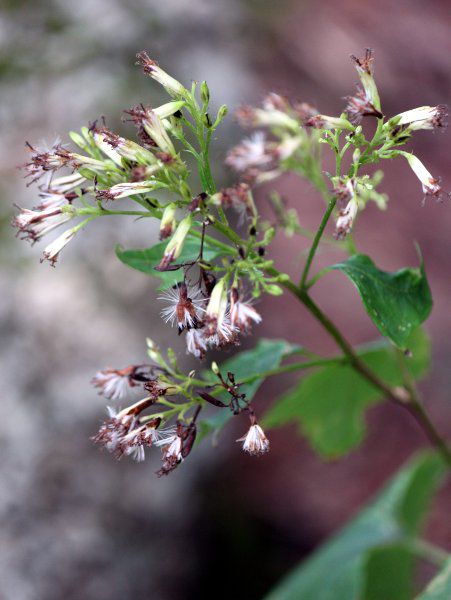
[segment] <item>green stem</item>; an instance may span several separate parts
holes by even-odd
[[[217,220],[213,221],[213,227],[237,246],[244,246],[245,242],[227,225]]]
[[[423,406],[417,387],[413,378],[405,363],[405,359],[402,351],[397,350],[400,365],[405,387],[409,394],[409,400],[406,407],[411,413],[425,432],[431,442],[439,451],[445,459],[447,464],[451,466],[451,450],[442,438],[429,418]]]
[[[450,554],[445,550],[431,543],[424,540],[415,538],[415,539],[409,541],[409,548],[418,556],[439,567],[443,567],[446,562],[450,559]]]
[[[392,387],[369,368],[361,359],[350,344],[331,320],[321,310],[310,297],[306,291],[299,288],[291,281],[284,281],[280,283],[301,301],[313,316],[320,322],[323,327],[335,341],[348,359],[350,365],[376,388],[380,390],[389,399],[406,408],[414,417],[433,445],[441,455],[447,464],[451,467],[451,451],[433,425],[422,405],[415,387],[407,380],[404,388]],[[275,268],[271,267],[267,269],[268,274],[276,276],[281,275]]]
[[[309,274],[310,268],[322,236],[328,221],[333,211],[337,201],[336,197],[330,198],[326,212],[324,214],[318,230],[315,236],[308,255],[302,275],[300,283],[300,288],[305,290],[307,279]]]

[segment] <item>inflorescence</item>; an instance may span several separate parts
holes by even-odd
[[[279,296],[285,276],[271,274],[272,261],[264,255],[278,227],[295,232],[298,217],[281,210],[275,227],[261,220],[251,189],[291,170],[313,182],[324,195],[331,194],[337,201],[335,239],[344,240],[354,229],[357,216],[371,199],[384,209],[388,198],[376,190],[382,174],[361,175],[358,170],[364,165],[402,156],[420,181],[425,196],[442,197],[441,184],[414,154],[400,149],[417,130],[444,128],[447,108],[424,106],[385,119],[374,77],[372,52],[368,50],[363,58],[352,57],[360,80],[355,94],[348,97],[346,107],[338,117],[324,115],[307,103],[292,103],[278,94],[270,93],[259,107],[244,106],[235,111],[238,122],[252,133],[228,153],[225,164],[238,174],[236,183],[217,191],[210,169],[209,148],[212,136],[228,112],[222,105],[213,119],[209,111],[210,92],[205,81],[188,89],[158,66],[144,51],[136,55],[143,72],[163,86],[170,98],[156,109],[142,104],[124,111],[124,120],[135,126],[137,142],[111,131],[102,119],[69,136],[80,151],[73,151],[59,141],[45,149],[26,144],[31,156],[24,168],[30,184],[39,184],[39,203],[32,209],[22,208],[12,222],[21,237],[35,243],[63,225],[72,225],[46,246],[42,258],[55,265],[64,247],[94,218],[113,215],[133,215],[160,220],[160,240],[167,241],[161,260],[153,267],[160,272],[174,272],[174,284],[160,294],[163,319],[185,337],[187,352],[202,360],[209,350],[235,345],[262,320],[253,303],[264,292]],[[206,403],[238,415],[244,411],[250,418],[250,429],[242,439],[243,449],[253,455],[265,453],[270,444],[232,372],[224,378],[214,362],[212,369],[216,382],[181,373],[170,350],[166,360],[152,341],[148,340],[148,352],[153,364],[100,371],[92,382],[111,402],[123,402],[135,387],[143,392],[143,398],[121,410],[112,408],[94,440],[119,458],[127,454],[142,461],[145,447],[161,447],[163,464],[158,474],[168,474],[190,454],[196,437],[198,415]],[[353,150],[346,176],[338,169],[326,185],[321,165],[321,148],[326,143],[335,153],[339,165],[348,149]],[[208,232],[220,233],[227,241],[218,257],[207,261],[205,247],[218,242]],[[377,129],[371,141],[366,139],[361,125],[364,117],[377,119]],[[198,189],[192,187],[189,167],[184,158],[190,154],[195,160],[199,176]],[[188,240],[197,243],[198,255],[188,261],[183,253]],[[137,203],[138,211],[121,209],[123,199]],[[226,215],[231,210],[239,217],[232,228]],[[236,232],[246,229],[244,238]],[[344,136],[344,146],[339,144],[340,136]]]

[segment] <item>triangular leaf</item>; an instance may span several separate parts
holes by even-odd
[[[322,368],[303,378],[298,385],[277,401],[262,420],[265,427],[277,427],[292,422],[298,423],[301,432],[307,437],[316,451],[328,458],[335,458],[351,450],[361,442],[365,433],[364,413],[367,408],[383,399],[383,394],[350,366],[344,365],[337,365]],[[368,347],[359,351],[360,358],[375,372],[392,385],[402,384],[402,375],[392,347],[386,343]],[[427,370],[429,362],[429,344],[426,336],[419,328],[408,341],[413,356],[407,363],[413,376],[418,378]]]
[[[405,268],[393,273],[385,272],[377,268],[373,262],[368,256],[357,254],[351,257],[345,262],[334,265],[330,268],[339,270],[346,274],[358,289],[365,307],[370,317],[383,335],[388,337],[399,347],[405,349],[407,341],[412,331],[425,321],[432,309],[432,299],[423,264],[418,268]]]

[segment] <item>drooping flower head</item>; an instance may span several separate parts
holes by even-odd
[[[243,333],[247,333],[251,330],[252,322],[258,324],[262,321],[262,317],[260,315],[253,307],[250,302],[241,299],[238,291],[235,287],[231,289],[230,296],[230,317],[231,325]]]
[[[159,299],[167,302],[168,306],[163,309],[161,314],[166,322],[170,322],[173,325],[177,324],[180,333],[185,329],[190,329],[198,326],[201,315],[205,311],[204,306],[205,302],[200,289],[190,285],[185,282],[180,282],[160,295]]]
[[[236,441],[243,442],[243,450],[253,456],[261,455],[269,451],[270,447],[270,443],[263,430],[258,424],[253,414],[251,417],[251,425],[246,435]]]

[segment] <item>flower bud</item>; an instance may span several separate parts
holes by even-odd
[[[175,215],[176,211],[176,206],[173,202],[165,207],[160,225],[160,240],[164,240],[171,236],[175,227],[176,223]]]
[[[212,372],[216,375],[219,375],[220,371],[218,366],[216,362],[214,360],[211,364],[211,368]]]
[[[147,347],[147,351],[149,358],[153,361],[158,364],[162,364],[162,359],[157,345],[152,339],[147,337],[146,340]]]
[[[192,216],[189,215],[181,220],[173,236],[166,247],[163,258],[159,265],[155,269],[162,271],[167,270],[172,262],[180,256],[186,237],[190,230],[192,223]]]
[[[201,100],[204,105],[208,105],[210,98],[210,93],[209,88],[206,81],[201,82],[200,91]]]
[[[228,113],[228,109],[227,105],[223,104],[225,105],[221,105],[218,111],[214,124],[213,123],[213,128],[216,128],[226,116]]]
[[[387,126],[392,129],[399,127],[404,127],[411,131],[423,129],[429,130],[446,127],[447,109],[445,105],[439,105],[434,107],[428,106],[422,106],[415,109],[409,110],[399,114],[389,120]]]
[[[221,278],[216,284],[212,291],[206,311],[206,317],[210,319],[215,319],[219,325],[222,323],[227,309],[227,291],[225,278]]]
[[[304,125],[318,129],[335,130],[335,129],[342,130],[344,129],[353,131],[354,127],[347,119],[327,116],[325,115],[318,114],[311,117],[305,121]]]
[[[138,64],[140,64],[145,74],[150,75],[152,78],[163,86],[169,94],[177,96],[185,96],[187,92],[183,85],[159,67],[157,63],[151,59],[145,51],[141,51],[136,56],[138,60]]]
[[[354,62],[362,85],[365,93],[365,98],[372,106],[376,112],[380,112],[381,108],[380,100],[376,84],[373,75],[373,68],[372,64],[374,59],[372,49],[366,49],[365,56],[361,58],[351,55],[351,58]]]
[[[442,190],[438,179],[434,178],[421,161],[413,154],[403,152],[402,154],[404,155],[413,171],[420,181],[422,185],[423,194],[434,196],[440,198]]]
[[[165,119],[181,110],[186,103],[183,101],[172,101],[154,109],[153,110],[158,116],[161,119]]]

